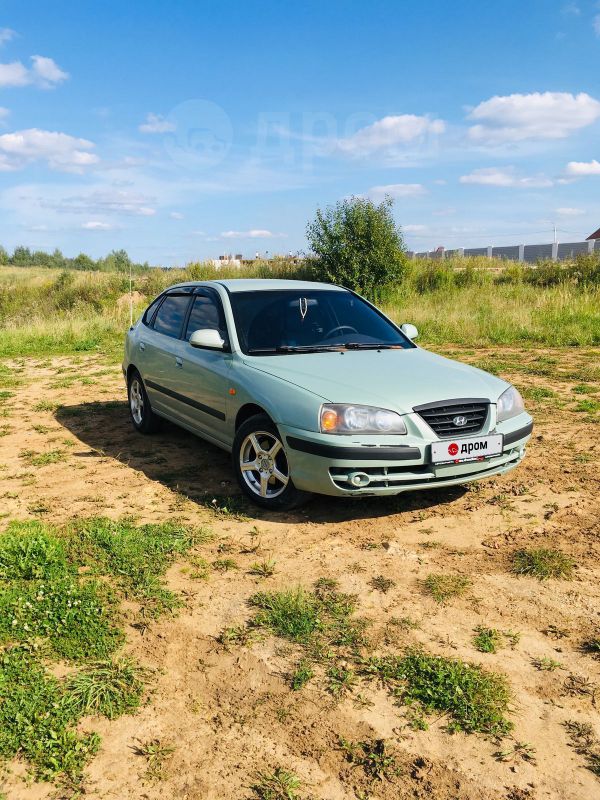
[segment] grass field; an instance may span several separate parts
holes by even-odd
[[[591,260],[567,268],[549,263],[534,269],[508,262],[491,269],[488,261],[480,258],[442,262],[409,262],[406,277],[379,298],[380,305],[397,322],[412,322],[420,328],[422,343],[479,346],[490,344],[519,344],[561,346],[587,346],[600,344],[600,261]],[[39,268],[0,267],[0,357],[83,352],[103,352],[116,359],[121,350],[123,336],[129,321],[128,278],[120,273],[62,272]],[[184,270],[150,270],[134,276],[137,315],[154,296],[171,284],[185,280],[239,276],[241,271],[234,269],[217,270],[197,263]],[[264,264],[242,273],[250,277],[308,277],[307,266],[288,265],[284,262],[271,266]]]

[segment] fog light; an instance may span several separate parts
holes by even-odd
[[[349,481],[353,486],[358,487],[364,487],[369,485],[370,481],[370,477],[366,473],[362,472],[354,472],[349,477]]]

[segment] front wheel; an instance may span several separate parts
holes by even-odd
[[[232,455],[234,470],[242,492],[254,502],[264,508],[280,511],[295,509],[308,501],[310,494],[299,490],[293,485],[286,453],[279,432],[267,414],[260,414],[249,419],[241,425],[235,436]]]

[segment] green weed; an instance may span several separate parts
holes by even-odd
[[[301,786],[301,781],[295,773],[278,766],[271,772],[264,772],[259,774],[256,782],[251,788],[255,797],[259,800],[298,800],[299,798],[297,791]]]
[[[146,758],[147,767],[145,773],[145,777],[152,781],[161,781],[164,777],[164,773],[167,760],[176,749],[172,746],[164,743],[158,739],[153,739],[142,743],[134,749],[135,754]]]
[[[600,411],[600,400],[596,400],[591,398],[585,398],[577,403],[574,410],[577,412],[594,413]]]
[[[275,572],[275,567],[276,563],[273,559],[263,560],[264,561],[253,563],[250,569],[250,574],[256,575],[256,576],[264,578],[273,576]]]
[[[59,680],[48,674],[34,652],[24,647],[13,647],[5,650],[0,657],[0,757],[11,759],[20,754],[27,760],[36,778],[42,780],[51,780],[60,775],[75,781],[80,778],[84,767],[99,747],[99,737],[96,733],[80,734],[75,729],[77,717],[66,701],[65,691]]]
[[[465,576],[459,575],[437,574],[431,574],[424,580],[424,587],[428,593],[432,596],[435,601],[441,604],[453,597],[462,595],[471,585],[470,579]]]
[[[292,674],[290,683],[291,687],[294,691],[300,691],[314,676],[314,672],[310,665],[310,662],[303,658],[299,663],[296,669]]]
[[[361,767],[367,776],[372,780],[390,779],[401,774],[396,757],[390,750],[384,739],[369,740],[356,743],[341,739],[340,745],[346,756],[347,760],[355,766]]]
[[[513,555],[513,570],[516,574],[536,577],[540,580],[551,578],[571,579],[576,565],[570,557],[560,551],[541,548],[529,550],[524,549],[516,551]]]
[[[395,585],[395,581],[389,578],[379,575],[369,580],[369,584],[373,589],[381,592],[385,594]]]
[[[499,630],[482,626],[478,626],[476,629],[476,635],[473,639],[473,643],[476,649],[481,652],[490,653],[496,653],[499,648],[502,644],[503,638],[502,634]]]
[[[165,587],[162,576],[170,564],[178,557],[186,553],[192,546],[207,541],[211,534],[204,529],[194,529],[171,522],[159,523],[136,526],[128,520],[115,521],[100,517],[74,522],[71,527],[72,535],[69,539],[71,558],[88,567],[91,574],[112,575],[126,594],[143,603],[145,616],[154,617],[177,608],[180,604],[179,599]]]
[[[79,734],[77,724],[82,715],[101,714],[111,719],[138,707],[142,696],[144,672],[128,658],[110,658],[125,639],[119,624],[119,594],[154,600],[154,610],[158,612],[157,596],[165,605],[174,606],[176,599],[162,584],[165,569],[180,554],[203,539],[203,531],[189,530],[171,523],[138,527],[127,521],[115,522],[97,518],[77,521],[60,530],[35,521],[11,523],[0,537],[0,652],[0,758],[12,759],[19,753],[29,765],[35,778],[61,781],[77,794],[84,767],[99,747],[97,734]],[[81,666],[61,679],[54,677],[45,666],[58,659]]]
[[[554,671],[557,669],[563,669],[561,663],[549,657],[543,657],[539,658],[532,658],[532,664],[537,670],[542,671]]]
[[[258,610],[253,621],[254,625],[267,628],[277,635],[295,642],[317,645],[322,644],[355,647],[363,643],[364,621],[351,619],[356,601],[353,596],[340,593],[328,581],[320,580],[312,593],[301,587],[272,593],[259,593],[250,598],[250,604]]]
[[[373,657],[363,662],[362,670],[365,675],[377,678],[387,685],[393,693],[402,703],[420,708],[426,713],[439,712],[447,714],[451,720],[448,729],[503,735],[513,727],[506,717],[512,699],[512,695],[506,678],[502,675],[488,671],[477,665],[466,663],[458,659],[430,655],[418,650],[413,650],[403,657],[395,656]]]
[[[134,710],[139,706],[144,689],[143,672],[129,657],[116,660],[92,663],[68,678],[66,682],[67,704],[77,717],[93,714],[100,714],[112,719]]]
[[[212,568],[218,571],[225,572],[238,569],[238,566],[235,560],[230,558],[225,558],[221,559],[217,559],[212,562]]]
[[[600,634],[595,636],[588,639],[583,642],[582,647],[583,652],[600,657]]]
[[[327,671],[328,685],[328,691],[336,697],[339,697],[351,691],[357,682],[357,677],[354,671],[346,666],[333,666]]]
[[[55,449],[42,453],[36,453],[30,450],[21,451],[20,455],[29,465],[39,467],[57,463],[65,460],[67,456],[66,452],[60,449]]]

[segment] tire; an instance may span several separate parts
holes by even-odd
[[[263,508],[278,511],[287,511],[304,505],[310,499],[311,494],[297,489],[294,485],[291,477],[284,445],[276,426],[266,414],[259,414],[248,419],[239,428],[235,436],[232,453],[233,467],[239,485],[243,493],[256,504]],[[242,464],[251,465],[255,467],[243,469]]]
[[[137,370],[132,370],[128,379],[128,399],[130,418],[135,429],[142,434],[149,435],[155,433],[160,429],[162,421],[160,417],[153,412],[146,390],[141,377]]]

